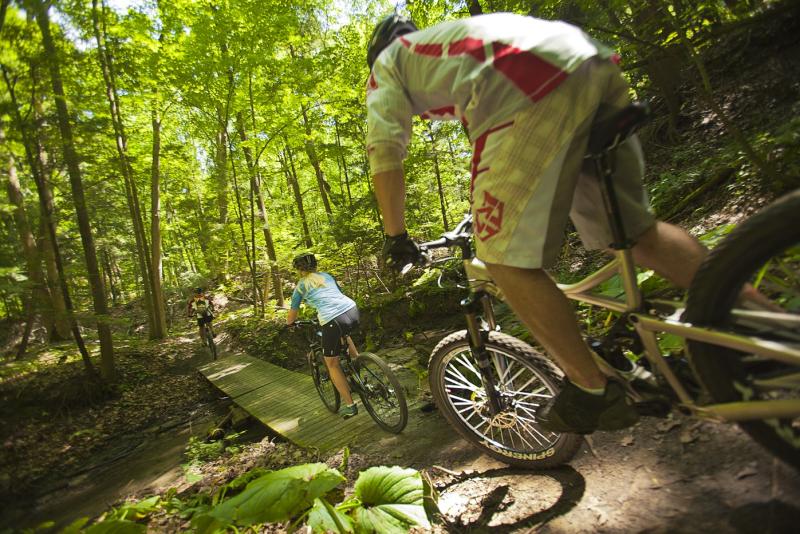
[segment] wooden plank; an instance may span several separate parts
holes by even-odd
[[[241,354],[235,354],[201,367],[200,372],[217,387],[233,399],[237,397],[277,381],[290,379],[292,372],[252,357]]]
[[[389,435],[376,426],[360,402],[358,416],[345,420],[326,409],[316,391],[311,376],[307,373],[292,372],[264,361],[241,354],[231,354],[221,360],[209,363],[200,368],[201,373],[254,417],[289,440],[303,447],[316,449],[322,452],[343,447],[365,431]]]

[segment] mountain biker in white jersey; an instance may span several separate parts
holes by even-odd
[[[342,292],[334,278],[328,273],[316,271],[317,261],[313,254],[305,253],[294,258],[293,265],[301,276],[292,294],[290,310],[287,315],[287,325],[292,325],[297,318],[301,303],[304,301],[317,310],[318,320],[322,330],[322,344],[324,360],[332,381],[346,405],[339,411],[344,419],[357,415],[358,411],[345,376],[339,362],[340,339],[346,339],[349,352],[355,358],[358,354],[348,334],[358,325],[360,317],[356,303]]]
[[[213,311],[213,302],[211,298],[206,295],[202,287],[196,287],[194,293],[190,298],[187,305],[187,313],[190,318],[193,314],[196,318],[201,342],[205,344],[205,331],[206,325],[211,323],[214,318]]]
[[[459,119],[466,128],[473,147],[470,193],[477,256],[484,262],[512,308],[568,376],[561,393],[536,414],[541,427],[554,431],[584,433],[625,428],[639,419],[621,384],[605,378],[580,334],[572,306],[545,271],[557,259],[569,215],[588,249],[608,249],[612,239],[597,180],[583,164],[591,125],[629,104],[628,86],[616,64],[617,55],[572,25],[511,14],[499,13],[449,21],[419,31],[411,21],[393,13],[375,27],[366,56],[371,71],[367,84],[367,151],[385,231],[384,258],[396,270],[419,261],[419,249],[405,231],[405,188],[403,166],[414,114],[431,119]],[[687,288],[708,250],[681,228],[656,220],[649,208],[642,183],[643,159],[638,139],[634,135],[617,148],[614,181],[626,234],[636,242],[632,249],[636,263],[651,268],[681,288]]]

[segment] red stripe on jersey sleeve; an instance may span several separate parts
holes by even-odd
[[[413,52],[417,54],[436,57],[441,57],[443,53],[443,48],[442,44],[433,43],[429,44],[418,43],[413,47]]]
[[[484,47],[484,42],[480,39],[466,37],[466,38],[450,43],[448,49],[448,56],[454,56],[466,54],[471,56],[481,63],[485,61],[486,57]]]
[[[404,47],[409,48],[411,48],[412,43],[407,39],[403,36],[399,36],[398,39]]]
[[[494,54],[493,66],[504,75],[526,95],[533,100],[536,101],[542,98],[566,78],[567,73],[532,53],[509,45],[496,42],[492,43]]]

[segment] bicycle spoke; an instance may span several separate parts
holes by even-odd
[[[465,383],[458,381],[452,379],[452,378],[445,376],[445,384],[458,389],[462,389],[475,390],[476,386],[473,384]]]
[[[468,358],[471,358],[471,353],[467,352],[468,353],[462,353],[456,360],[464,367],[468,369],[480,380],[481,378],[480,372],[473,366],[472,361]]]
[[[457,368],[453,367],[448,367],[445,373],[446,375],[448,374],[455,375],[455,377],[462,380],[466,384],[473,384],[473,382],[463,375]],[[475,375],[478,379],[480,384],[480,375]]]

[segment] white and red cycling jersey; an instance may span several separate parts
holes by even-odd
[[[549,21],[507,13],[497,13],[450,21],[399,37],[377,57],[367,83],[368,134],[367,145],[372,174],[401,168],[410,136],[412,115],[441,120],[461,120],[473,141],[494,125],[508,121],[526,106],[543,98],[588,59],[596,56],[616,60],[615,52],[591,38],[578,28],[563,22]]]

